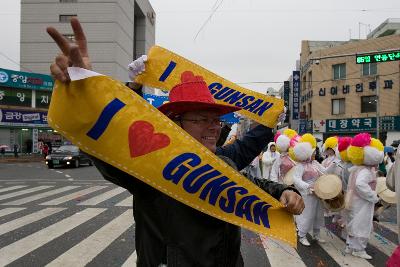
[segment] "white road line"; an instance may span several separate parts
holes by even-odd
[[[67,208],[46,208],[38,211],[8,222],[0,225],[0,235],[2,235],[9,232],[24,226],[52,215],[66,209]]]
[[[125,188],[117,187],[119,188],[115,188],[106,192],[94,197],[80,203],[77,205],[96,205],[113,197],[126,191],[126,189]]]
[[[58,171],[55,172],[62,174],[64,172]]]
[[[58,237],[73,229],[83,223],[91,219],[101,213],[107,209],[93,208],[88,208],[63,220],[56,223],[50,226],[32,234],[13,243],[7,246],[0,249],[0,266],[4,266],[12,262],[49,242]]]
[[[133,206],[133,196],[131,195],[115,205],[116,206],[131,207]]]
[[[60,188],[35,195],[24,198],[9,202],[1,204],[2,205],[20,205],[25,204],[29,202],[36,201],[36,200],[48,197],[54,195],[70,190],[77,188],[79,188],[79,186],[67,186]]]
[[[126,211],[121,215],[116,218],[109,223],[98,230],[78,244],[73,247],[45,266],[51,267],[52,266],[56,267],[61,266],[84,266],[88,263],[102,251],[112,242],[128,229],[133,223],[132,215],[130,211]]]
[[[399,230],[397,225],[396,223],[386,222],[374,222],[377,224],[386,228],[387,228],[396,234],[397,234]]]
[[[39,187],[34,187],[32,188],[19,191],[11,193],[10,193],[3,195],[0,196],[0,200],[2,200],[18,196],[34,192],[41,190],[46,189],[53,187],[54,186],[37,186]]]
[[[391,256],[393,252],[397,246],[389,240],[387,239],[375,232],[373,232],[370,237],[369,242],[369,244],[373,245],[375,247],[388,256]]]
[[[263,245],[271,266],[273,267],[278,266],[296,266],[301,267],[306,266],[299,255],[295,249],[277,240],[272,239],[268,237],[260,235]]]
[[[136,267],[137,263],[137,256],[136,249],[124,263],[121,267]]]
[[[105,186],[94,186],[83,190],[64,196],[39,204],[42,205],[58,205],[65,202],[70,201],[83,196],[102,189],[107,187]]]
[[[372,265],[366,260],[344,253],[345,247],[345,242],[344,242],[334,234],[327,229],[326,228],[322,228],[320,233],[321,237],[327,241],[324,244],[320,243],[319,244],[340,266],[363,267],[372,267]]]
[[[26,209],[24,208],[4,208],[6,209],[1,209],[0,212],[0,217],[2,217],[16,212]]]
[[[66,174],[65,177],[70,178],[68,177],[72,177],[70,175]]]
[[[0,192],[4,192],[13,190],[25,187],[28,185],[20,185],[18,186],[14,186],[2,188],[1,187]]]

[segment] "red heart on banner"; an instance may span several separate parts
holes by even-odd
[[[154,133],[154,128],[152,124],[146,121],[136,121],[130,126],[128,135],[129,141],[130,153],[131,157],[138,157],[163,148],[168,146],[170,143],[170,139],[167,135],[160,133]]]

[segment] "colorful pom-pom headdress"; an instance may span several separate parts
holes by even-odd
[[[289,149],[291,142],[292,139],[297,137],[298,135],[296,131],[291,129],[286,129],[281,133],[279,130],[276,134],[274,138],[274,141],[279,152],[287,152]]]
[[[328,149],[332,149],[335,153],[337,156],[338,154],[338,138],[337,136],[333,136],[326,139],[322,147],[322,152],[325,153]]]
[[[338,147],[339,155],[342,161],[346,162],[350,162],[350,160],[348,156],[347,150],[350,145],[352,141],[352,138],[350,137],[339,137],[338,142]]]
[[[305,161],[310,160],[315,149],[317,144],[315,137],[312,135],[307,133],[307,134],[302,135],[298,143],[294,145],[293,150],[293,155],[295,160],[301,162]]]
[[[357,165],[375,166],[382,162],[384,155],[384,147],[382,143],[377,139],[373,138],[367,133],[360,133],[355,136],[352,141],[350,146],[348,148],[347,154],[352,164]]]

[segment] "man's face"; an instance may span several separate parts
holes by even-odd
[[[221,127],[218,113],[211,111],[199,111],[195,112],[190,112],[184,113],[181,117],[181,125],[184,130],[210,150],[215,154],[216,148],[216,144],[220,135]]]
[[[270,148],[271,153],[272,152],[276,152],[276,148],[275,145],[271,145]]]

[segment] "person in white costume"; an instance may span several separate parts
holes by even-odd
[[[289,156],[289,149],[291,146],[291,142],[293,145],[299,137],[296,131],[289,129],[284,129],[283,133],[277,132],[274,138],[277,148],[280,153],[279,157],[275,161],[272,166],[270,174],[270,180],[279,183],[283,184],[283,179],[288,171],[292,169],[297,163]]]
[[[372,259],[372,257],[366,253],[365,249],[373,229],[373,222],[374,206],[379,200],[375,189],[377,180],[376,173],[376,168],[383,159],[384,155],[383,151],[384,149],[383,144],[378,140],[373,138],[367,133],[360,133],[354,137],[348,149],[348,156],[354,166],[350,170],[350,175],[347,188],[347,193],[345,202],[347,213],[347,230],[346,247],[345,252],[364,259]]]
[[[338,156],[339,152],[338,151],[338,137],[334,136],[335,137],[331,137],[327,138],[323,145],[323,153],[326,157],[321,163],[324,168],[329,168],[330,170],[330,174],[340,175],[340,171],[339,168],[335,168],[334,169],[333,164],[337,165],[340,161],[340,160]]]
[[[280,153],[276,151],[276,145],[274,142],[270,142],[268,145],[268,149],[262,155],[261,161],[262,165],[261,164],[262,170],[262,177],[265,179],[270,179],[270,173],[273,165],[275,161],[279,158],[280,154]]]
[[[312,160],[313,153],[315,153],[316,143],[315,137],[310,134],[305,134],[300,138],[300,142],[294,146],[293,151],[296,161],[298,161],[297,165],[295,166],[293,180],[295,187],[298,189],[302,196],[305,204],[305,208],[302,213],[296,217],[297,229],[298,227],[299,242],[305,246],[311,246],[305,235],[313,229],[313,238],[320,243],[326,242],[320,236],[320,230],[324,225],[324,211],[322,202],[314,193],[313,186],[318,177],[326,172],[326,169]]]

